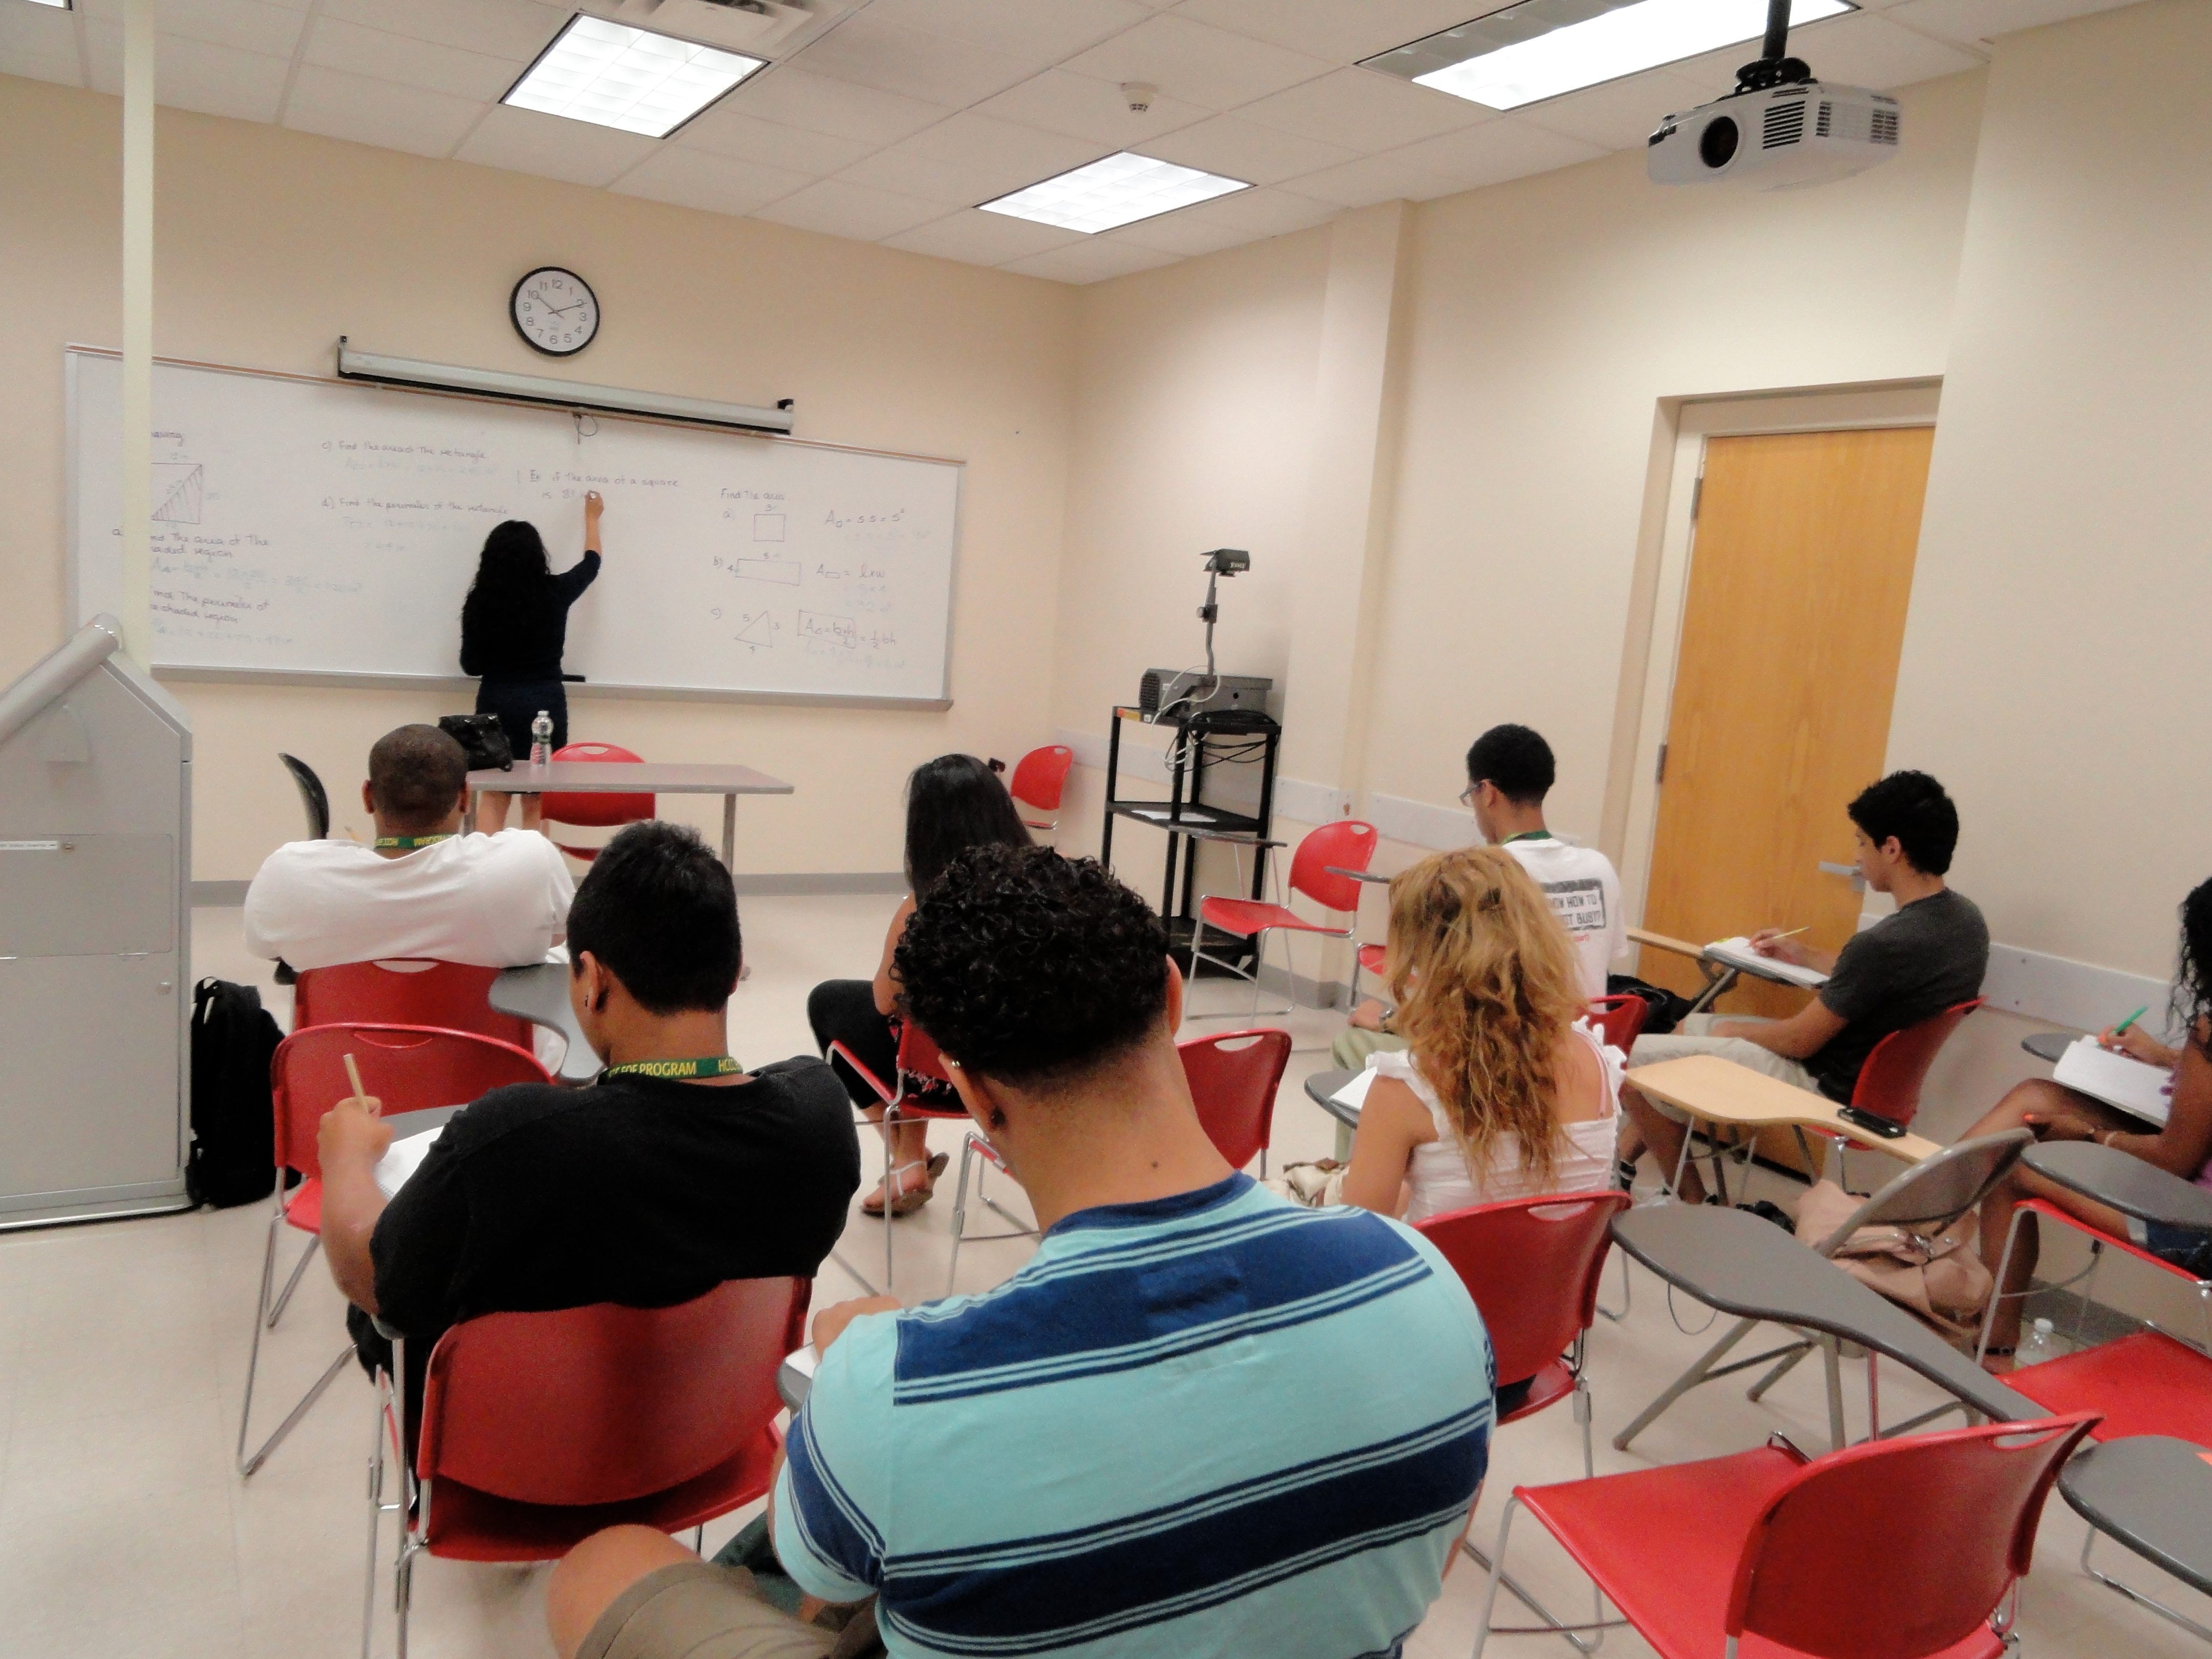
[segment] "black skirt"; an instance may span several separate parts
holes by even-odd
[[[563,683],[557,678],[549,679],[509,680],[486,677],[479,684],[475,712],[493,714],[499,719],[518,766],[528,763],[530,752],[532,724],[539,710],[548,713],[553,722],[552,748],[556,752],[568,743],[568,714]]]

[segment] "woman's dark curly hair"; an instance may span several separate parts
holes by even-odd
[[[960,853],[919,901],[895,954],[902,1012],[963,1066],[1028,1091],[1050,1093],[1133,1048],[1160,1018],[1167,998],[1167,933],[1148,904],[1092,859],[1066,860],[1052,849],[986,844]]]
[[[2188,1040],[2193,1040],[2199,1024],[2212,1016],[2212,878],[2190,891],[2179,908],[2181,931],[2172,1006],[2174,1027],[2188,1034]]]

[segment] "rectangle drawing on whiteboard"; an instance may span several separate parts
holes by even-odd
[[[733,572],[738,579],[769,582],[794,586],[800,585],[803,579],[803,567],[795,561],[779,558],[740,558],[732,561]]]
[[[459,677],[459,611],[488,532],[511,518],[538,526],[556,572],[580,558],[584,494],[604,495],[606,564],[571,611],[564,667],[601,691],[944,706],[962,465],[605,415],[581,439],[567,413],[471,397],[170,362],[155,365],[150,633],[155,668],[196,678],[253,678],[417,684]],[[121,609],[120,364],[111,352],[69,349],[71,590],[79,617]],[[761,585],[775,586],[787,649],[773,649],[777,623],[746,631]],[[869,614],[865,638],[850,617],[856,603]]]

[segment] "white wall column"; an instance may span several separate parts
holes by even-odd
[[[121,620],[129,652],[142,664],[150,665],[151,389],[155,135],[155,0],[124,0],[124,61],[121,299],[122,400],[121,504],[124,581]],[[71,629],[85,618],[68,618]]]

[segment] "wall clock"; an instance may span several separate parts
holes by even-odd
[[[600,323],[599,307],[594,292],[580,276],[559,266],[538,267],[520,279],[510,295],[510,317],[520,336],[535,349],[545,355],[562,357],[575,355],[591,343]]]

